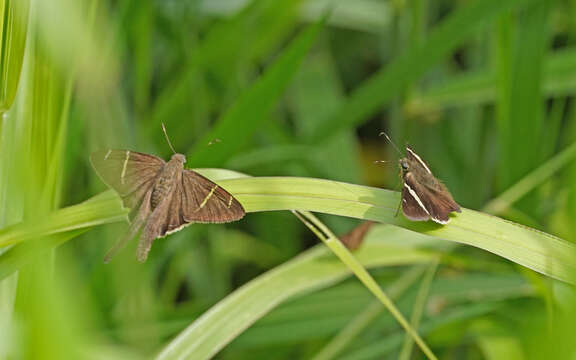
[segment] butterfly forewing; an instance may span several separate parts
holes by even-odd
[[[167,162],[155,156],[127,150],[103,150],[92,153],[90,157],[91,162],[96,171],[101,178],[107,185],[115,190],[122,197],[125,207],[132,208],[139,206],[140,202],[144,196],[154,185],[155,180]]]
[[[242,206],[232,195],[212,181],[191,170],[183,170],[181,179],[177,183],[172,197],[165,210],[166,214],[163,218],[166,220],[159,224],[156,235],[163,236],[175,232],[192,223],[223,223],[238,220],[244,216],[245,212]]]
[[[239,220],[244,216],[245,212],[241,204],[229,193],[221,187],[198,173],[190,170],[184,170],[182,177],[183,192],[182,203],[182,216],[185,221],[190,222],[217,223],[221,223]]]
[[[416,173],[418,173],[420,169],[421,170],[425,173],[432,175],[432,173],[428,165],[408,146],[406,148],[406,156],[407,158],[410,162],[412,167],[413,167],[412,171]]]
[[[421,197],[417,191],[422,192],[421,186],[415,181],[412,174],[409,173],[404,176],[404,182],[402,192],[402,209],[405,216],[409,219],[415,221],[424,221],[430,219],[430,215]]]

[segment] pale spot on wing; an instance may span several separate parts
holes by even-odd
[[[431,218],[432,220],[437,223],[444,225],[450,222],[450,219],[449,219],[445,221],[432,217]]]
[[[197,210],[199,210],[205,206],[210,198],[211,198],[215,191],[218,187],[218,185],[215,185],[208,194],[205,198],[200,205]]]
[[[110,155],[112,151],[110,148],[106,154],[104,158],[104,160],[107,160]]]
[[[418,196],[414,190],[406,183],[404,183],[404,185],[407,189],[409,193],[416,201],[421,208],[429,215],[431,215],[430,214]]]
[[[432,174],[430,170],[421,158],[413,151],[409,148],[407,146],[406,150],[416,158],[419,162],[425,169],[429,174]]]
[[[230,196],[227,207],[230,208],[232,204],[233,198],[234,197]]]
[[[124,180],[126,172],[127,166],[130,156],[130,151],[127,150],[126,152],[126,156],[124,161],[122,170],[121,175],[121,184],[124,184],[125,182]]]
[[[180,226],[171,230],[167,231],[163,237],[179,231],[183,229],[185,227],[191,224],[192,223],[185,223]]]

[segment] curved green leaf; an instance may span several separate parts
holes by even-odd
[[[291,210],[311,211],[393,224],[414,231],[441,239],[474,246],[486,250],[548,276],[570,283],[575,283],[573,276],[576,272],[576,245],[551,235],[489,215],[464,208],[461,213],[453,216],[451,223],[445,226],[430,222],[411,222],[400,216],[395,216],[400,194],[388,190],[313,178],[281,177],[246,177],[217,181],[238,198],[248,212]],[[0,230],[0,246],[17,243],[31,238],[122,220],[126,213],[117,197],[112,192],[106,192],[83,203],[57,211],[45,219],[34,224],[20,224]],[[201,171],[214,179],[238,175],[224,170]]]

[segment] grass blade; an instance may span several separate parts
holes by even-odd
[[[241,332],[273,308],[286,299],[331,285],[350,275],[350,270],[341,262],[331,255],[325,247],[317,246],[282,265],[251,281],[214,306],[174,339],[170,344],[161,351],[157,358],[161,360],[189,358],[193,355],[194,359],[209,359]],[[428,262],[436,255],[423,253],[413,249],[401,249],[380,244],[367,246],[355,254],[364,266],[386,266],[400,263],[405,264]],[[410,237],[407,233],[400,234],[391,229],[395,236]]]
[[[308,212],[301,212],[293,211],[300,220],[304,222],[309,229],[313,231],[336,256],[352,271],[363,284],[384,306],[404,329],[409,337],[417,344],[428,359],[438,359],[428,346],[400,311],[388,294],[383,291],[371,275],[333,233],[313,215]],[[436,258],[433,262],[437,262]]]
[[[506,11],[524,6],[535,0],[490,0],[474,2],[456,11],[430,33],[425,43],[414,43],[406,51],[387,66],[375,74],[357,89],[353,93],[348,101],[341,106],[309,140],[309,143],[317,143],[328,139],[343,129],[355,126],[361,123],[379,108],[385,105],[410,84],[417,80],[428,70],[438,62],[449,55],[459,45],[482,26]]]
[[[553,278],[570,283],[576,283],[573,276],[576,272],[576,245],[551,235],[489,215],[467,209],[453,218],[450,224],[443,226],[429,222],[412,222],[395,215],[400,194],[388,190],[318,179],[290,177],[271,177],[251,178],[250,177],[217,181],[240,200],[247,212],[297,210],[318,212],[392,224],[433,237],[478,247]],[[119,198],[110,192],[106,192],[83,203],[56,211],[47,219],[36,226],[26,223],[22,223],[0,231],[0,246],[21,242],[42,235],[48,235],[92,226],[124,219],[126,211],[121,208]],[[216,179],[215,173],[225,176],[235,175],[226,171],[213,170],[205,173]]]
[[[248,91],[221,117],[212,130],[201,139],[191,153],[191,159],[197,167],[207,164],[221,163],[239,150],[259,127],[292,79],[300,64],[314,42],[325,22],[320,22],[308,28],[299,35],[276,61]],[[221,146],[207,148],[206,145],[213,139],[223,139]],[[241,122],[241,127],[236,125]]]
[[[28,24],[29,4],[29,0],[9,1],[2,0],[0,3],[0,114],[8,110],[12,105],[20,79],[25,50]]]

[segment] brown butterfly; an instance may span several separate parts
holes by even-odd
[[[244,208],[230,193],[210,180],[196,172],[184,168],[185,156],[175,152],[168,163],[156,156],[127,150],[101,150],[91,154],[90,159],[93,167],[104,182],[121,196],[124,206],[131,209],[130,218],[131,225],[127,234],[106,254],[104,262],[108,262],[114,254],[141,231],[137,254],[138,260],[142,262],[146,260],[152,244],[155,239],[171,234],[192,223],[224,223],[239,220],[245,215]]]
[[[426,221],[430,219],[439,224],[447,224],[450,220],[449,214],[452,212],[461,212],[460,206],[454,200],[451,194],[444,184],[433,175],[429,167],[411,147],[406,146],[406,156],[398,161],[402,172],[403,184],[401,203],[403,213],[409,220],[418,221]],[[386,133],[383,132],[379,135],[384,135],[393,147],[400,153],[399,150]]]
[[[450,221],[449,214],[454,211],[461,212],[460,206],[454,200],[451,194],[444,184],[434,177],[428,166],[410,147],[406,146],[406,157],[399,160],[403,179],[402,200],[402,209],[405,216],[409,219],[415,221],[425,221],[430,219],[440,224],[446,224]]]

